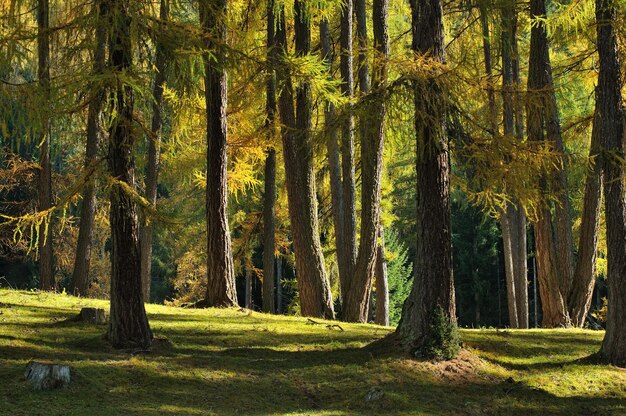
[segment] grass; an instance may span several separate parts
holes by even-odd
[[[108,308],[108,302],[47,293],[0,290],[0,415],[189,415],[239,414],[246,415],[491,415],[626,415],[626,371],[584,359],[598,350],[603,333],[579,330],[533,330],[521,331],[465,330],[461,332],[465,348],[457,360],[442,363],[420,362],[396,355],[375,358],[362,347],[388,333],[391,329],[372,325],[340,324],[345,331],[329,329],[324,325],[307,325],[306,319],[229,310],[193,310],[154,305],[147,306],[151,327],[158,338],[152,354],[138,355],[112,350],[102,337],[107,327],[64,321],[86,306]],[[28,361],[34,359],[67,363],[73,367],[73,380],[69,387],[57,391],[33,392],[22,376]],[[386,393],[381,400],[369,402],[363,399],[374,385]]]

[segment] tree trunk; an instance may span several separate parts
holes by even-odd
[[[538,218],[534,226],[537,245],[537,255],[543,312],[543,327],[569,326],[570,322],[566,304],[566,297],[572,281],[573,269],[571,226],[571,220],[566,180],[565,161],[563,156],[561,166],[545,173],[540,185],[544,193],[553,192],[557,199],[555,210],[556,218],[555,228],[553,232],[552,216],[547,205],[549,201],[543,201],[544,207],[538,211]],[[537,142],[544,141],[555,151],[563,155],[563,145],[560,132],[560,126],[552,77],[546,28],[544,22],[538,22],[531,27],[531,37],[528,84],[527,119],[529,140]],[[545,0],[531,0],[531,18],[546,18]]]
[[[270,148],[267,152],[264,174],[264,195],[263,224],[264,228],[263,257],[263,270],[262,298],[263,311],[269,313],[276,313],[275,290],[275,214],[276,188],[276,152],[274,148]],[[266,125],[271,143],[275,137],[276,113],[277,106],[276,97],[276,77],[274,68],[275,62],[275,29],[274,0],[269,0],[267,6],[267,58],[269,66],[266,89],[267,96],[266,107],[267,116]]]
[[[145,187],[145,194],[146,198],[153,208],[156,208],[157,196],[158,175],[160,160],[160,144],[162,136],[163,119],[162,114],[163,90],[165,82],[166,60],[163,42],[157,33],[156,48],[155,75],[153,89],[152,122],[148,144],[147,167]],[[142,283],[144,299],[146,303],[150,301],[153,235],[153,225],[150,218],[146,218],[141,230],[141,245]],[[169,12],[169,0],[161,0],[160,7],[160,19],[162,23],[167,23]]]
[[[327,132],[327,150],[328,156],[333,222],[335,233],[336,256],[339,273],[341,294],[343,297],[347,290],[347,282],[350,276],[349,271],[351,267],[352,258],[346,242],[346,235],[344,225],[345,220],[340,158],[339,154],[338,137],[336,123],[337,123],[334,104],[328,102],[325,106],[324,118],[325,122],[325,128]],[[323,18],[320,24],[320,39],[322,56],[330,74],[334,57],[333,58],[332,42],[328,20]]]
[[[526,215],[524,209],[520,206],[518,201],[514,200],[519,206],[510,205],[509,208],[512,212],[510,217],[515,218],[515,224],[517,228],[516,233],[516,237],[514,241],[514,255],[513,260],[515,263],[515,277],[518,323],[520,329],[529,329],[529,309],[528,286],[527,245]]]
[[[283,307],[282,284],[282,257],[278,256],[276,259],[276,269],[277,303],[277,313],[282,315],[283,311]]]
[[[519,328],[515,279],[515,270],[514,263],[513,246],[512,242],[514,238],[512,231],[516,228],[511,226],[510,221],[510,217],[507,209],[501,213],[500,219],[502,231],[504,253],[505,271],[507,295],[507,300],[509,320],[509,328]]]
[[[52,206],[52,188],[50,150],[51,140],[50,111],[51,107],[50,98],[50,67],[49,63],[50,55],[49,0],[38,0],[37,7],[37,18],[38,26],[37,35],[38,57],[38,81],[42,96],[42,103],[39,129],[41,134],[37,139],[39,143],[39,161],[38,212],[48,211]],[[40,290],[55,290],[52,239],[52,215],[48,215],[46,219],[39,227],[38,241]]]
[[[211,53],[204,54],[205,76],[205,88],[207,135],[206,213],[207,235],[207,261],[208,283],[206,298],[206,304],[210,307],[228,307],[237,305],[235,281],[227,207],[228,194],[227,175],[227,122],[226,118],[227,96],[227,83],[225,65],[226,20],[228,4],[227,0],[219,0],[215,2],[200,0],[200,19],[205,35],[205,46]]]
[[[293,105],[294,92],[289,71],[284,62],[287,51],[287,40],[284,13],[284,9],[280,10],[280,21],[277,26],[276,39],[281,55],[281,71],[277,73],[279,83],[283,85],[278,100],[280,116],[284,128],[281,129],[282,137],[289,211],[294,246],[301,311],[303,316],[311,316],[333,318],[334,314],[330,284],[327,278],[318,230],[317,206],[313,160],[313,151],[310,134],[311,124],[311,89],[310,82],[304,81],[299,84],[296,94],[296,112]],[[301,56],[310,52],[310,23],[301,0],[296,0],[294,5],[296,44],[296,53]]]
[[[443,92],[435,77],[421,81],[414,81],[415,125],[417,146],[416,161],[417,183],[417,235],[415,273],[412,289],[405,303],[397,332],[404,347],[412,353],[420,352],[425,346],[440,342],[431,331],[431,324],[434,316],[439,310],[450,323],[456,324],[451,254],[450,201],[450,163],[446,127],[445,105]],[[443,35],[443,10],[440,0],[411,0],[412,18],[412,50],[421,55],[428,55],[437,63],[445,63]]]
[[[368,98],[367,114],[369,127],[373,130],[367,132],[362,138],[361,147],[362,151],[361,166],[362,179],[361,206],[361,230],[359,252],[356,266],[348,287],[343,306],[343,318],[348,321],[359,322],[367,322],[368,312],[368,300],[376,265],[376,255],[378,244],[377,237],[379,233],[380,199],[385,131],[384,122],[386,108],[385,101],[385,90],[388,68],[387,60],[389,55],[389,40],[387,19],[388,13],[388,0],[376,0],[373,5],[374,39],[376,54],[374,61],[374,97]]]
[[[110,315],[108,338],[114,348],[147,348],[151,345],[152,335],[144,307],[142,294],[138,220],[136,205],[128,189],[135,189],[134,157],[133,152],[134,145],[133,116],[134,103],[132,87],[118,80],[114,93],[112,111],[115,116],[110,129],[109,138],[108,160],[111,177],[116,181],[110,192],[111,256],[111,287]],[[128,12],[129,0],[112,0],[109,4],[111,8],[112,22],[110,39],[109,58],[113,71],[118,74],[132,70],[131,18]]]
[[[382,225],[379,228],[380,240],[378,246],[378,250],[376,258],[376,282],[375,286],[376,290],[376,314],[375,323],[379,325],[389,326],[389,295],[388,280],[387,263],[385,257],[385,252],[384,233]]]
[[[605,212],[607,235],[608,286],[609,290],[607,324],[605,337],[603,341],[600,353],[610,364],[626,367],[626,291],[626,212],[624,180],[626,174],[623,163],[624,157],[624,118],[621,93],[622,86],[619,57],[614,24],[616,15],[614,2],[610,0],[596,0],[597,39],[600,67],[598,80],[596,112],[599,136],[604,138],[605,155],[604,160],[604,172]]]
[[[245,276],[245,308],[248,309],[252,309],[253,305],[252,298],[252,274],[250,268],[246,265]]]
[[[100,86],[91,86],[94,90],[89,105],[87,123],[87,140],[84,166],[87,175],[89,175],[83,195],[80,217],[79,230],[74,266],[70,288],[70,294],[85,296],[90,284],[90,278],[89,274],[94,222],[96,207],[95,171],[97,160],[98,147],[100,142],[100,125],[99,120],[101,115],[103,102],[105,98],[105,92]],[[93,71],[94,76],[101,75],[104,71],[106,63],[105,58],[105,53],[107,33],[106,16],[108,12],[107,1],[101,0],[95,3],[94,8],[96,16],[96,30]]]

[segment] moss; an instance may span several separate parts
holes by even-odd
[[[437,361],[454,359],[458,354],[460,350],[460,337],[457,325],[455,321],[450,319],[444,312],[440,305],[432,312],[432,320],[430,325],[429,332],[423,347],[419,353],[423,358],[438,360]]]

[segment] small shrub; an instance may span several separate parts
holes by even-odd
[[[441,306],[437,306],[432,315],[432,319],[427,339],[420,354],[425,358],[437,360],[449,360],[455,358],[458,354],[460,350],[460,338],[457,324],[447,316]]]

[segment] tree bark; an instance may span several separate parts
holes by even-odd
[[[417,236],[415,274],[412,289],[403,307],[402,317],[397,329],[397,333],[404,347],[412,353],[422,350],[428,343],[435,342],[430,330],[433,315],[439,308],[452,323],[456,323],[451,254],[449,152],[446,130],[446,115],[443,91],[436,78],[414,81],[415,123],[417,147],[416,160],[417,182]],[[412,18],[412,48],[415,53],[430,56],[434,64],[445,63],[443,35],[443,10],[440,0],[411,0]]]
[[[376,290],[376,312],[375,323],[379,325],[389,326],[389,293],[388,280],[387,263],[385,257],[385,252],[384,233],[382,225],[379,228],[380,241],[379,241],[376,259],[376,282],[375,286]]]
[[[37,21],[38,25],[37,36],[38,58],[38,82],[42,96],[42,106],[39,129],[39,161],[38,210],[41,212],[49,210],[52,206],[52,188],[50,152],[51,139],[50,112],[51,108],[50,77],[50,38],[49,15],[49,0],[38,0],[37,7]],[[56,286],[54,276],[52,240],[52,216],[48,215],[46,219],[39,227],[38,241],[40,290],[54,290]]]
[[[284,58],[288,52],[284,13],[284,8],[280,10],[280,21],[277,26],[276,41],[281,54],[281,69],[277,75],[279,83],[283,86],[278,99],[279,111],[283,127],[281,131],[282,137],[289,211],[295,254],[296,270],[302,315],[333,318],[334,314],[330,284],[327,278],[318,230],[317,206],[313,160],[313,151],[310,134],[311,124],[311,89],[310,82],[303,80],[299,85],[296,92],[296,110],[293,105],[294,91],[290,73]],[[295,17],[296,51],[297,55],[304,55],[310,52],[310,23],[302,0],[295,0],[294,11]]]
[[[110,128],[109,139],[108,160],[111,177],[116,181],[110,192],[111,258],[111,296],[108,338],[114,348],[147,348],[151,345],[152,335],[144,307],[142,294],[138,220],[136,205],[129,191],[135,187],[134,157],[133,152],[134,145],[133,116],[134,103],[132,87],[118,79],[113,98],[113,113],[115,117]],[[128,0],[110,0],[112,21],[109,44],[109,60],[113,71],[118,74],[132,70],[131,19]]]
[[[544,141],[556,152],[562,156],[561,166],[544,173],[541,183],[543,193],[553,192],[557,200],[555,211],[556,219],[553,232],[552,216],[545,200],[534,225],[537,244],[537,255],[543,312],[543,327],[570,326],[570,321],[567,306],[567,294],[572,281],[573,269],[571,221],[566,179],[565,162],[556,101],[554,90],[545,23],[539,21],[531,27],[531,38],[528,85],[527,119],[529,140],[537,142]],[[531,18],[546,18],[545,0],[531,0],[530,8]]]
[[[626,368],[626,292],[626,210],[624,180],[626,174],[623,163],[624,157],[624,113],[621,94],[622,83],[618,50],[614,25],[616,14],[614,0],[596,0],[597,43],[600,65],[598,81],[596,108],[596,116],[598,120],[598,135],[604,138],[604,174],[605,212],[607,235],[608,284],[609,288],[607,326],[600,353],[609,363]]]
[[[205,45],[212,54],[207,53],[203,56],[205,68],[205,90],[207,134],[206,216],[207,232],[207,262],[208,284],[205,302],[210,307],[228,307],[237,305],[235,281],[227,207],[228,194],[227,173],[227,122],[226,118],[227,96],[227,84],[224,51],[226,39],[226,24],[228,0],[219,0],[215,2],[200,0],[200,19],[205,37]]]
[[[507,301],[509,320],[509,327],[514,328],[519,328],[519,324],[517,308],[517,303],[515,279],[515,273],[513,249],[513,240],[512,231],[516,228],[511,226],[508,208],[501,213],[500,221],[501,223],[503,241],[507,297]]]
[[[361,206],[361,230],[359,250],[356,266],[348,287],[343,306],[343,318],[348,321],[361,322],[367,322],[370,291],[376,266],[376,255],[378,244],[377,237],[379,233],[380,201],[380,195],[382,176],[384,141],[385,136],[384,123],[386,108],[385,99],[385,90],[388,68],[387,60],[389,55],[388,12],[388,0],[375,0],[373,5],[374,39],[376,54],[374,61],[373,82],[374,92],[373,97],[368,97],[367,113],[368,125],[372,130],[367,132],[362,138],[361,147],[362,151],[361,166],[362,179]]]
[[[97,161],[98,146],[101,140],[100,135],[100,125],[99,120],[101,115],[103,102],[105,98],[105,91],[97,85],[90,88],[94,89],[89,105],[87,120],[87,140],[84,167],[89,176],[83,194],[80,217],[79,230],[74,267],[70,287],[70,293],[82,296],[86,295],[90,282],[90,265],[93,231],[96,206],[95,170]],[[101,0],[94,4],[94,13],[96,17],[96,31],[94,55],[94,61],[92,71],[95,76],[100,75],[104,72],[106,63],[105,58],[105,52],[107,37],[106,15],[108,11],[107,1]]]
[[[160,160],[160,145],[162,137],[163,118],[162,114],[163,92],[165,82],[166,60],[163,42],[157,32],[156,47],[155,74],[153,90],[152,118],[150,135],[148,142],[147,168],[145,186],[145,194],[146,198],[153,208],[156,208],[157,196],[158,175]],[[153,225],[150,218],[145,218],[141,231],[141,247],[142,281],[143,295],[146,302],[150,301],[153,238]],[[167,23],[169,12],[169,0],[160,0],[160,19],[162,23]]]
[[[282,315],[283,311],[283,307],[282,284],[282,257],[278,256],[276,258],[276,275],[277,297],[277,313]]]

